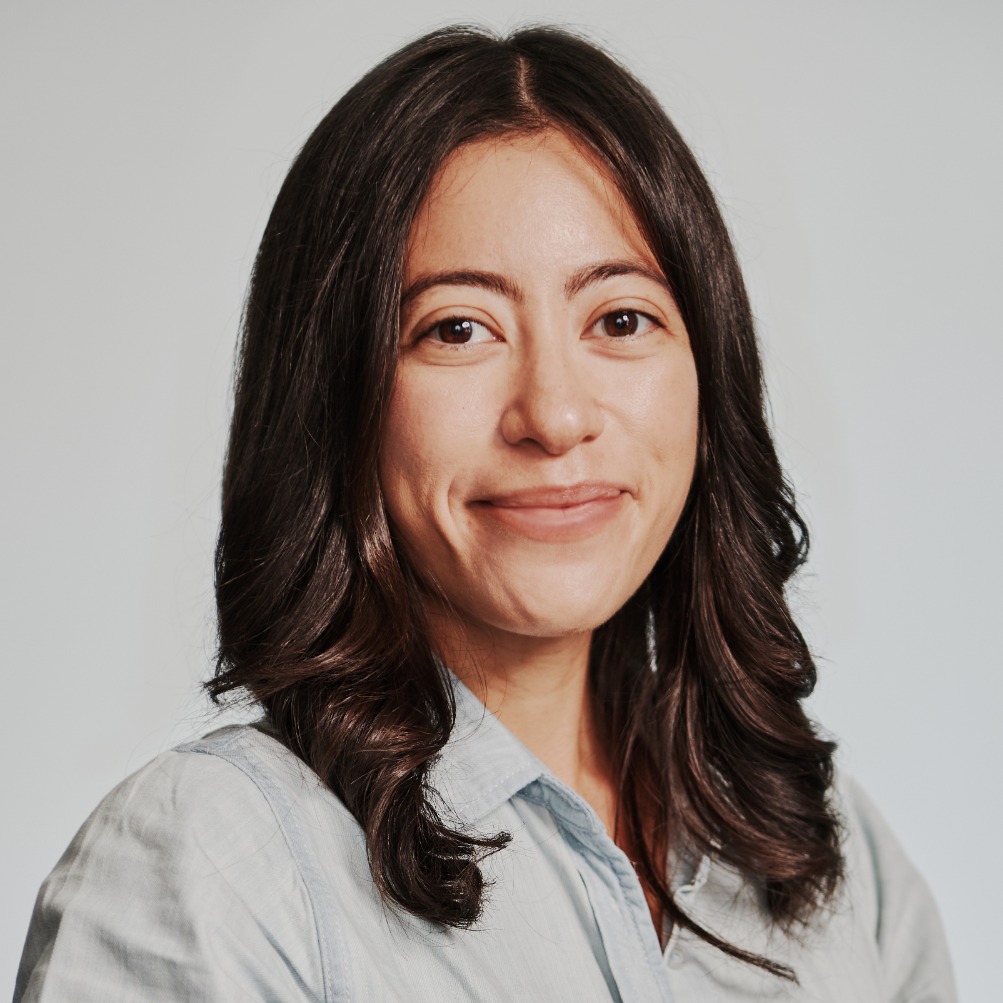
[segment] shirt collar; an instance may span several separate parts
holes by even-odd
[[[545,764],[530,752],[447,667],[446,673],[453,687],[456,710],[455,723],[449,739],[432,767],[430,781],[448,815],[465,828],[475,828],[483,818],[536,781],[542,781],[525,795],[531,800],[544,804],[561,823],[574,829],[580,838],[612,850],[614,846],[597,815],[584,799],[556,778]],[[707,882],[712,862],[711,858],[672,851],[669,855],[669,870],[674,890],[686,901],[696,894]]]
[[[466,827],[474,827],[487,815],[528,785],[549,771],[483,704],[451,671],[448,675],[453,685],[456,713],[454,727],[431,771],[430,784],[436,790],[447,812]]]

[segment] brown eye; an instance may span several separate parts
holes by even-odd
[[[459,345],[482,342],[491,341],[492,337],[489,330],[482,324],[467,318],[453,318],[439,322],[428,331],[427,336],[444,344]]]
[[[441,341],[452,344],[460,344],[468,342],[473,334],[473,324],[468,320],[448,320],[437,325],[435,332]]]
[[[639,325],[639,315],[636,311],[624,310],[619,310],[603,316],[602,323],[604,332],[611,337],[622,337],[635,334]]]

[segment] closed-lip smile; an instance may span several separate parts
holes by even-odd
[[[475,499],[470,506],[474,513],[491,519],[510,531],[532,539],[549,542],[583,539],[596,533],[621,511],[625,501],[631,497],[631,492],[624,485],[601,481],[588,481],[565,485],[545,485],[495,493]]]

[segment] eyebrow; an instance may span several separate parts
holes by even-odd
[[[471,286],[483,288],[519,302],[523,301],[523,293],[520,289],[503,276],[496,273],[472,270],[462,270],[429,274],[418,279],[402,294],[401,303],[402,309],[419,296],[431,288],[442,285],[451,286]]]
[[[570,298],[590,286],[610,278],[622,275],[638,275],[656,283],[666,290],[670,291],[667,281],[659,272],[653,270],[640,261],[624,259],[609,261],[583,267],[568,279],[565,286],[566,297]]]
[[[411,284],[401,297],[401,309],[428,290],[437,286],[471,286],[485,289],[520,303],[524,301],[523,290],[499,273],[474,270],[453,271],[434,273],[421,277]],[[638,275],[656,283],[669,292],[669,285],[663,276],[638,260],[613,260],[585,266],[569,277],[565,284],[565,296],[570,298],[592,285],[620,275]]]

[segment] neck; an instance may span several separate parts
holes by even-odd
[[[612,836],[615,813],[615,801],[609,763],[598,737],[593,697],[588,671],[591,632],[555,637],[533,637],[485,627],[458,623],[454,618],[432,617],[433,639],[439,654],[461,680],[510,731],[560,779],[582,795],[594,807]]]
[[[444,615],[431,616],[432,641],[440,657],[502,723],[561,780],[579,793],[595,810],[611,836],[632,860],[635,849],[615,827],[617,800],[610,761],[598,738],[594,697],[587,673],[592,632],[549,638],[533,637],[462,623]],[[652,920],[664,947],[663,909],[655,893],[644,884]]]

